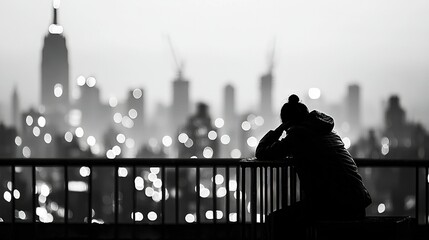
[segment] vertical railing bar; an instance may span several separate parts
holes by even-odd
[[[136,214],[137,206],[136,208],[137,202],[137,192],[135,184],[135,180],[137,176],[136,165],[133,165],[132,168],[133,174],[132,172],[133,177],[132,182],[133,182],[132,191],[132,208],[133,214],[132,212],[133,218],[133,222],[132,235],[132,239],[136,239]],[[163,196],[161,201],[165,200]],[[164,182],[163,183],[164,185]]]
[[[213,239],[217,239],[216,234],[217,215],[217,194],[216,183],[217,167],[215,164],[213,167],[213,176],[212,187],[213,205],[213,225],[214,223],[213,232]]]
[[[280,167],[276,167],[276,203],[277,201],[276,206],[276,210],[279,210],[280,208]]]
[[[200,168],[198,165],[196,168],[196,203],[196,220],[197,224],[200,224],[201,222],[201,213],[200,215],[201,210],[200,193],[201,195],[200,188]]]
[[[295,169],[296,168],[292,167],[290,169],[290,191],[291,205],[295,203],[296,203],[296,193],[297,189],[296,188],[297,182]]]
[[[116,240],[118,237],[118,220],[119,212],[118,214],[119,206],[119,175],[118,177],[119,166],[117,165],[115,165],[114,182],[114,221],[115,225],[114,232]]]
[[[217,168],[215,164],[213,167],[213,175],[212,188],[213,194],[212,192],[213,198],[213,223],[216,224],[217,220],[217,197],[216,180],[215,180],[217,173]]]
[[[419,198],[419,168],[420,167],[416,166],[416,186],[415,193],[416,197],[415,195],[416,203],[415,212],[415,216],[417,220],[417,224],[419,224],[419,210],[418,212],[419,208],[419,201],[420,203]]]
[[[68,232],[69,214],[68,216],[69,208],[68,204],[69,196],[69,191],[68,184],[69,180],[68,173],[68,166],[66,165],[64,165],[64,182],[65,192],[65,196],[64,209],[65,207],[64,213],[65,231],[65,237],[67,240],[68,236]]]
[[[242,179],[241,194],[239,194],[241,199],[241,203],[242,223],[242,234],[244,239],[246,239],[246,233],[245,229],[246,219],[246,207],[245,200],[246,184],[245,186],[246,179],[246,175],[245,170],[246,172],[246,167],[244,166],[241,167],[242,172],[241,177]]]
[[[92,239],[91,233],[92,213],[92,183],[94,171],[93,170],[93,166],[91,165],[90,167],[89,165],[90,171],[88,182],[88,215],[87,220],[88,228],[88,238],[91,239]]]
[[[256,233],[257,210],[257,167],[255,166],[251,166],[250,168],[251,172],[250,177],[251,183],[250,188],[250,206],[251,210],[250,214],[251,218],[251,239],[255,239]]]
[[[267,176],[268,172],[267,166],[265,166],[264,171],[264,191],[265,199],[264,216],[263,221],[261,221],[261,223],[265,222],[265,219],[268,213],[268,174]]]
[[[12,228],[11,226],[12,232],[12,238],[14,238],[15,234],[15,201],[14,192],[16,187],[15,184],[15,165],[12,165],[11,168],[11,205],[11,214]]]
[[[273,207],[274,201],[273,197],[274,199],[274,183],[273,172],[273,168],[271,165],[270,170],[270,213],[272,213],[274,208]]]
[[[428,172],[428,167],[425,167],[425,199],[425,204],[425,222],[427,226],[429,222],[429,207],[428,190],[429,181]]]
[[[260,180],[259,182],[260,200],[260,214],[259,219],[260,223],[263,223],[263,219],[264,205],[263,206],[264,202],[264,184],[263,179],[264,181],[263,174],[263,168],[261,165],[259,169],[260,171],[259,176]]]
[[[288,184],[288,168],[289,167],[285,166],[281,168],[282,175],[281,176],[282,187],[281,190],[282,196],[281,203],[281,207],[284,208],[287,206],[288,202],[288,189],[289,191]]]
[[[36,205],[37,201],[36,182],[36,169],[35,165],[32,165],[32,181],[33,185],[32,186],[32,200],[33,210],[32,214],[33,224],[36,223],[36,210],[37,206]]]
[[[179,168],[177,164],[175,166],[175,193],[176,191],[175,198],[175,223],[178,224],[179,224]]]
[[[229,223],[230,207],[230,189],[229,185],[230,177],[230,170],[229,166],[225,166],[225,177],[226,197],[226,207],[225,205],[226,211],[226,222]]]
[[[164,165],[162,166],[161,167],[161,173],[162,171],[161,180],[162,181],[161,192],[162,196],[161,201],[161,205],[162,225],[165,226],[165,225],[166,216],[165,218],[166,210],[165,212],[166,207],[166,168],[165,170],[166,166]]]
[[[32,223],[34,224],[33,229],[34,236],[37,236],[37,231],[36,218],[36,214],[37,204],[36,206],[37,201],[37,197],[36,186],[37,186],[36,179],[36,166],[34,165],[32,165],[32,171],[31,175],[32,179],[32,210],[33,208],[32,215]]]
[[[236,223],[239,223],[240,219],[240,185],[240,165],[236,166],[236,193],[235,191],[236,199],[236,216],[237,220]]]

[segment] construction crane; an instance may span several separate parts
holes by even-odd
[[[272,72],[274,68],[274,64],[275,50],[276,42],[276,38],[274,38],[273,41],[273,43],[271,52],[268,57],[268,73],[272,73]]]
[[[168,41],[169,45],[173,58],[174,61],[176,66],[178,77],[180,79],[182,79],[182,75],[184,66],[183,61],[180,60],[177,55],[173,45],[172,42],[172,41],[169,35],[166,36],[166,37]]]

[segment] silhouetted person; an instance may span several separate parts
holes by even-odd
[[[272,160],[288,157],[293,157],[292,164],[295,168],[299,178],[303,195],[300,202],[274,212],[268,216],[268,223],[272,237],[276,239],[282,237],[293,236],[293,240],[304,236],[303,224],[321,220],[359,220],[365,218],[365,209],[371,202],[370,196],[363,183],[354,160],[346,149],[340,137],[332,131],[334,126],[333,118],[317,111],[309,112],[306,106],[299,102],[299,98],[295,95],[291,95],[288,102],[283,105],[280,116],[282,123],[277,129],[269,131],[261,140],[256,150],[256,158]],[[285,130],[287,134],[286,137],[280,140],[279,139]]]

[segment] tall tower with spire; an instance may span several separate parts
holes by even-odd
[[[67,115],[69,108],[69,72],[68,51],[66,45],[66,40],[63,34],[63,27],[58,22],[58,10],[60,6],[60,0],[53,0],[53,21],[48,30],[48,33],[45,37],[42,53],[41,70],[41,103],[45,110],[45,114],[49,125],[54,128],[61,131],[66,128],[65,116]]]

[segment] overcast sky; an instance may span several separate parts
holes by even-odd
[[[237,89],[238,107],[241,112],[252,109],[258,101],[259,76],[267,70],[269,53],[276,38],[274,97],[278,109],[291,92],[296,92],[302,97],[309,87],[320,87],[324,100],[332,104],[343,99],[348,83],[360,83],[363,96],[364,120],[366,125],[378,124],[381,120],[382,103],[390,94],[398,93],[410,119],[422,121],[429,127],[429,1],[425,0],[299,0],[294,1],[280,0],[62,0],[59,15],[59,22],[64,28],[70,59],[70,79],[73,84],[78,75],[95,75],[101,88],[103,101],[107,101],[109,95],[124,99],[127,88],[144,87],[149,110],[153,111],[156,102],[170,104],[171,82],[176,72],[166,37],[170,36],[178,54],[185,64],[184,74],[191,82],[191,97],[193,101],[207,101],[211,106],[214,114],[220,114],[223,86],[230,81]],[[18,85],[22,107],[26,108],[40,101],[40,64],[43,39],[52,20],[52,2],[48,0],[0,0],[0,116],[8,116],[11,96],[14,84]]]

